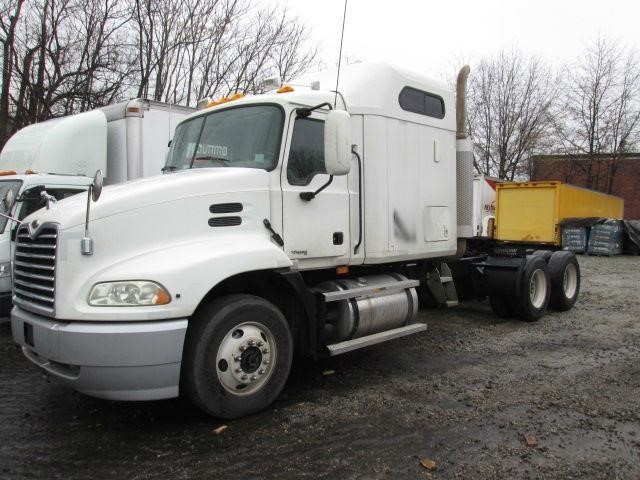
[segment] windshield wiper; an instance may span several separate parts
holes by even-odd
[[[168,172],[172,172],[178,169],[177,168],[177,167],[173,165],[168,165],[170,166],[165,166],[160,170],[164,173]]]

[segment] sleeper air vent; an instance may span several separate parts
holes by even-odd
[[[215,213],[219,214],[224,213],[235,213],[243,211],[243,205],[240,203],[222,203],[220,204],[214,204],[209,207],[210,212],[215,214]]]
[[[241,217],[235,216],[229,216],[227,217],[218,217],[210,218],[208,221],[209,226],[214,227],[218,227],[237,226],[241,224]]]

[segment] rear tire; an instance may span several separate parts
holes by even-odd
[[[580,289],[580,267],[574,253],[569,251],[559,251],[553,253],[548,263],[551,280],[551,295],[550,304],[552,308],[558,311],[568,311],[573,307],[577,300]]]
[[[277,398],[287,379],[291,366],[293,350],[293,341],[286,319],[274,305],[264,299],[250,295],[228,295],[215,300],[198,312],[190,323],[186,336],[182,370],[183,386],[189,398],[204,411],[214,416],[227,419],[237,418],[257,412],[267,407]]]
[[[546,311],[550,299],[551,285],[549,269],[546,263],[541,255],[533,255],[528,257],[522,274],[520,291],[518,295],[510,298],[512,310],[516,316],[525,321],[536,321],[540,319]]]
[[[554,252],[550,250],[535,250],[533,253],[534,256],[539,256],[541,257],[548,263],[550,259]]]

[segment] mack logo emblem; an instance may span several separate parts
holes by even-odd
[[[40,226],[38,220],[33,220],[28,226],[29,235],[33,240],[36,237]]]

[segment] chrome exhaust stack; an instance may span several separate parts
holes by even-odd
[[[466,65],[459,70],[456,87],[456,158],[456,181],[457,203],[457,238],[469,238],[473,236],[473,165],[474,161],[473,152],[473,143],[467,132],[467,107],[466,102],[467,82],[470,71],[470,67]]]

